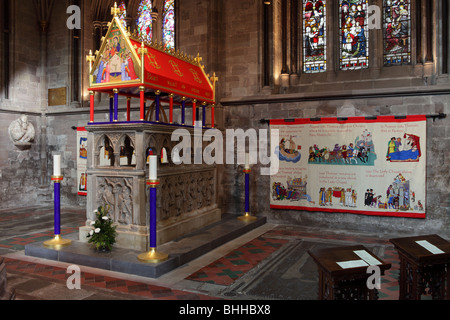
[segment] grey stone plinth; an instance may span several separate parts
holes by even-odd
[[[158,251],[163,252],[169,255],[168,260],[160,263],[144,263],[139,261],[137,256],[143,252],[135,250],[114,247],[112,251],[107,253],[99,253],[90,244],[80,241],[73,241],[72,245],[58,250],[51,249],[44,247],[42,242],[27,245],[25,248],[25,255],[31,256],[73,264],[152,278],[157,278],[197,258],[222,245],[266,223],[266,217],[259,217],[256,221],[246,222],[240,221],[234,216],[227,216],[220,221],[202,229],[162,245],[157,248]]]

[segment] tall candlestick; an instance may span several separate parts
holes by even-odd
[[[59,177],[61,176],[61,155],[54,155],[54,176]]]
[[[157,156],[153,155],[152,154],[149,158],[150,162],[149,169],[149,180],[157,180]]]
[[[150,179],[146,181],[149,186],[149,202],[150,206],[149,223],[149,251],[141,254],[137,257],[139,261],[149,263],[157,263],[162,262],[168,259],[168,254],[162,253],[157,251],[157,188],[160,183],[157,177],[157,156],[150,156]]]
[[[250,198],[249,200],[250,194],[250,176],[251,170],[249,162],[249,153],[246,153],[245,167],[243,171],[245,175],[245,215],[243,216],[238,217],[238,220],[249,222],[257,220],[257,218],[251,215],[250,212]]]
[[[54,155],[54,173],[51,179],[54,183],[54,238],[43,243],[47,247],[58,250],[63,247],[71,244],[71,240],[61,238],[61,214],[60,210],[61,204],[60,200],[61,194],[61,184],[63,177],[61,174],[61,155]]]

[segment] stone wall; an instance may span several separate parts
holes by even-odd
[[[77,187],[78,183],[77,174],[77,132],[75,128],[80,127],[85,127],[88,122],[88,115],[83,112],[78,113],[66,114],[53,114],[48,117],[47,122],[48,127],[47,130],[47,165],[48,171],[47,175],[49,179],[53,172],[53,154],[62,154],[61,164],[61,168],[64,179],[61,184],[61,201],[63,205],[76,206],[82,206],[86,204],[86,196],[79,196]]]
[[[40,192],[46,193],[45,187],[42,191],[39,187],[41,178],[40,175],[40,153],[39,149],[40,143],[40,129],[41,117],[28,116],[28,120],[33,124],[36,132],[36,139],[30,150],[21,150],[14,145],[9,137],[8,129],[11,123],[19,117],[19,114],[0,113],[0,146],[2,151],[0,157],[0,202],[2,208],[22,206],[26,204],[40,204],[38,197]],[[22,196],[25,194],[29,195],[26,197]]]
[[[26,0],[22,2],[13,1],[12,9],[14,17],[11,21],[12,27],[12,36],[10,40],[10,48],[12,57],[10,68],[11,72],[10,93],[10,99],[2,101],[2,107],[6,109],[19,110],[26,112],[41,112],[41,107],[42,83],[41,79],[42,73],[40,66],[41,55],[40,54],[40,36],[39,25],[35,13],[33,0]]]
[[[348,214],[334,213],[307,212],[270,209],[270,177],[260,175],[260,166],[254,166],[251,178],[251,210],[253,214],[266,216],[270,222],[277,223],[350,230],[366,232],[389,233],[393,232],[410,233],[439,233],[445,235],[450,235],[448,230],[450,225],[450,162],[449,158],[450,136],[450,117],[440,120],[428,120],[427,162],[427,216],[426,220],[361,216]],[[404,96],[400,94],[396,97],[384,98],[357,99],[352,98],[327,101],[317,97],[311,101],[242,104],[224,107],[224,120],[227,128],[245,128],[266,129],[268,125],[260,123],[259,119],[270,119],[359,116],[433,114],[450,112],[450,94],[436,95]],[[244,178],[241,168],[235,165],[227,165],[223,167],[222,177],[223,195],[222,200],[223,211],[235,214],[242,214],[244,209]]]
[[[52,11],[52,17],[45,36],[41,33],[34,2],[30,0],[24,1],[12,1],[12,25],[10,46],[11,50],[11,80],[9,88],[9,99],[5,99],[1,90],[0,97],[0,146],[2,150],[0,157],[0,200],[3,208],[43,205],[52,205],[53,190],[50,181],[53,165],[53,154],[58,153],[63,155],[63,173],[65,177],[62,186],[62,205],[84,205],[85,199],[77,195],[76,184],[76,133],[71,126],[86,126],[88,110],[77,110],[71,106],[70,93],[70,66],[71,34],[66,25],[68,4],[64,1],[56,1]],[[30,150],[20,150],[13,145],[8,136],[8,128],[11,122],[19,118],[23,114],[28,115],[28,119],[35,126],[36,138]],[[67,101],[59,106],[48,107],[48,89],[66,88]],[[85,32],[81,40],[90,43],[92,37],[89,32]],[[85,21],[90,18],[90,14],[82,14]],[[81,57],[84,57],[84,51],[80,50]],[[82,7],[88,11],[90,6]]]
[[[437,70],[442,58],[438,43],[433,42],[436,61],[432,65],[416,63],[410,66],[391,68],[382,68],[382,56],[372,56],[371,60],[376,67],[368,70],[343,72],[331,70],[320,75],[291,74],[282,87],[281,79],[281,20],[280,1],[272,1],[272,24],[270,28],[270,68],[271,86],[263,87],[263,6],[260,2],[231,0],[222,5],[223,13],[219,18],[220,30],[213,29],[214,24],[208,20],[211,43],[217,43],[221,49],[217,52],[208,52],[204,59],[216,61],[220,65],[215,70],[219,78],[219,102],[217,119],[220,129],[268,129],[267,125],[259,123],[261,119],[307,118],[314,117],[337,117],[450,113],[449,75]],[[449,186],[449,168],[450,119],[428,120],[427,165],[427,219],[423,220],[360,216],[356,215],[270,210],[270,177],[261,175],[259,166],[254,167],[251,176],[251,210],[253,214],[266,216],[270,222],[366,232],[389,233],[426,233],[437,232],[444,235],[448,234],[450,209]],[[223,212],[239,215],[244,214],[244,176],[240,165],[224,165],[219,172],[219,184],[222,189],[220,202]],[[382,50],[382,30],[371,30],[372,45]],[[194,16],[195,4],[203,5],[205,1],[186,1],[184,9],[189,11],[186,16]],[[201,30],[201,20],[189,20],[189,30]],[[434,26],[437,33],[440,25],[438,20]],[[215,8],[213,4],[204,8],[211,10]]]

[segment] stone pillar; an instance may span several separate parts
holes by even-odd
[[[15,298],[15,290],[13,289],[8,289],[7,282],[6,263],[5,265],[4,258],[0,257],[0,301],[3,300],[14,300]]]

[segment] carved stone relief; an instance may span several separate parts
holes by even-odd
[[[176,220],[194,211],[209,207],[215,203],[214,171],[210,170],[205,172],[197,172],[167,176],[161,177],[160,181],[161,183],[158,192],[158,206],[159,210],[158,221]],[[148,187],[146,192],[148,195]]]
[[[18,149],[25,150],[30,149],[35,139],[35,131],[34,127],[32,123],[28,121],[28,117],[26,115],[22,115],[19,119],[16,120],[11,123],[8,130],[9,134],[11,140]]]
[[[98,177],[97,183],[98,187],[97,190],[96,201],[98,206],[107,205],[110,207],[110,217],[113,221],[122,225],[128,225],[136,223],[133,218],[133,193],[132,178],[116,178]]]

